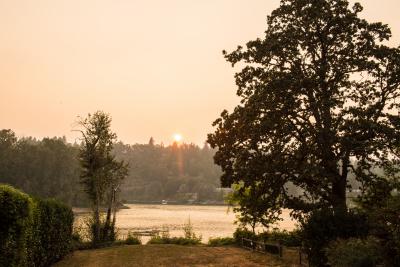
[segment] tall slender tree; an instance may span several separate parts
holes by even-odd
[[[111,217],[112,210],[115,202],[115,194],[121,181],[127,174],[126,165],[122,162],[117,162],[112,154],[113,145],[117,138],[116,134],[111,131],[111,116],[101,111],[98,111],[93,114],[89,114],[88,117],[80,120],[79,125],[83,128],[80,131],[83,137],[79,157],[81,165],[81,181],[92,203],[93,217],[93,242],[95,244],[110,238],[110,234],[114,235],[113,231],[110,231]],[[108,193],[108,210],[106,220],[103,225],[100,218],[100,208],[104,201]]]

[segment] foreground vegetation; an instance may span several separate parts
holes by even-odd
[[[26,194],[7,185],[0,185],[0,266],[49,266],[60,259],[71,251],[73,214],[71,209],[58,201],[33,198]]]
[[[56,267],[85,266],[107,267],[112,266],[208,266],[294,266],[280,260],[275,256],[256,253],[233,247],[217,247],[191,246],[163,245],[140,245],[138,246],[120,246],[93,250],[77,251],[60,262],[55,265]]]

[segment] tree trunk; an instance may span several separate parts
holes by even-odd
[[[345,210],[347,210],[346,197],[346,180],[341,177],[338,180],[333,183],[332,188],[332,204],[334,209]]]
[[[111,192],[108,205],[107,211],[106,218],[103,229],[103,237],[105,240],[109,240],[110,234],[111,221],[112,203],[112,192]]]
[[[346,154],[342,160],[341,172],[340,174],[334,182],[332,186],[333,203],[333,207],[334,209],[347,210],[346,198],[346,194],[347,178],[348,174],[349,156],[347,155]]]
[[[115,226],[116,222],[116,214],[117,210],[116,203],[116,190],[114,190],[113,193],[113,200],[112,207],[113,215],[111,227],[113,228],[110,228],[114,231]]]
[[[96,195],[95,205],[94,216],[94,223],[93,227],[94,227],[93,231],[94,237],[93,236],[93,241],[95,244],[99,243],[100,239],[100,216],[99,205],[100,201],[99,200],[99,196],[97,192]]]

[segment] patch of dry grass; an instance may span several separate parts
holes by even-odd
[[[233,247],[216,247],[194,246],[160,245],[143,245],[129,246],[126,245],[93,250],[76,251],[54,266],[59,267],[71,267],[75,266],[100,267],[106,267],[155,266],[236,266],[253,267],[260,266],[269,266],[274,267],[283,266],[296,266],[291,264],[286,264],[275,256],[256,253],[239,248]]]

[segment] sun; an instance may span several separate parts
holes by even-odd
[[[173,138],[175,142],[179,142],[182,141],[183,138],[181,134],[176,133],[176,134],[173,135]]]

